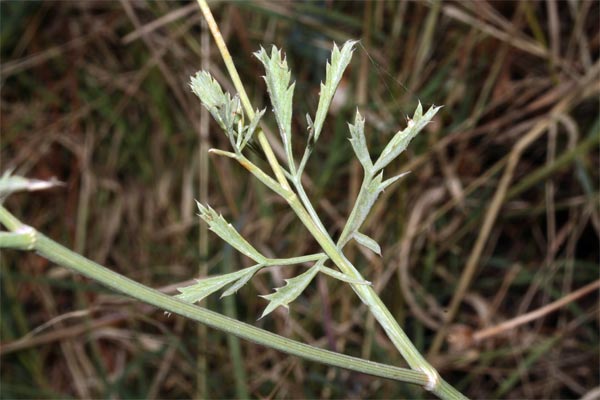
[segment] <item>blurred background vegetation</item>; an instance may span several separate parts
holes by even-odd
[[[391,1],[260,1],[211,3],[213,10],[255,107],[268,106],[261,67],[251,53],[272,43],[285,50],[296,81],[294,128],[298,150],[305,143],[305,114],[316,109],[319,85],[333,41],[361,40],[309,167],[309,191],[332,235],[339,233],[359,186],[362,174],[349,145],[347,125],[357,106],[366,118],[369,146],[376,154],[392,134],[405,126],[418,101],[445,107],[392,168],[413,173],[385,192],[362,229],[382,245],[382,259],[351,244],[347,254],[374,285],[406,331],[447,380],[472,398],[599,398],[598,316],[599,212],[599,3],[595,1]],[[200,102],[188,90],[189,77],[205,64],[226,89],[232,87],[195,1],[1,1],[1,170],[37,179],[59,178],[65,185],[48,191],[13,195],[5,204],[12,213],[57,241],[130,278],[171,293],[201,273],[216,274],[251,265],[200,226],[193,200],[208,192],[207,200],[265,254],[283,257],[315,252],[317,246],[284,203],[229,160],[205,155],[207,147],[229,148],[216,124],[202,122]],[[5,250],[0,257],[1,299],[0,395],[4,398],[233,398],[245,393],[254,398],[430,398],[422,389],[303,361],[251,343],[230,341],[222,332],[199,330],[194,323],[126,299],[33,254]],[[228,302],[210,298],[207,307],[309,344],[396,365],[403,361],[348,286],[320,276],[290,308],[256,321],[267,302],[257,296],[267,294],[295,272],[288,267],[263,272]],[[272,114],[265,126],[276,132]],[[206,374],[195,367],[206,363]]]

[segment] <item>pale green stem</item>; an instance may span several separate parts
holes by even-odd
[[[325,252],[342,272],[354,279],[365,281],[356,269],[346,258],[323,228],[319,218],[309,202],[306,209],[290,187],[283,170],[276,158],[270,145],[263,132],[259,131],[257,135],[259,141],[279,184],[275,185],[273,179],[252,164],[243,156],[233,157],[271,189],[282,196],[288,203]],[[395,319],[370,285],[350,284],[353,289],[375,317],[386,332],[392,342],[412,368],[425,373],[428,379],[425,388],[440,396],[444,394],[444,398],[465,398],[462,394],[440,378],[438,372],[428,363],[415,347],[403,331]],[[232,59],[208,5],[205,0],[197,0],[207,22],[241,100],[247,115],[252,118],[255,113],[244,89]],[[311,208],[311,212],[306,211]]]
[[[413,369],[424,372],[428,377],[428,383],[424,387],[442,398],[464,399],[464,396],[441,378],[435,368],[430,365],[412,343],[385,305],[371,286],[350,283],[350,285],[383,328],[392,342]],[[342,272],[354,279],[364,281],[363,277],[341,252],[329,236],[324,234],[312,220],[310,216],[304,209],[295,195],[287,201],[326,253]]]
[[[321,349],[286,338],[227,317],[195,305],[184,302],[127,278],[96,263],[66,248],[33,229],[23,224],[15,218],[4,207],[0,206],[0,223],[18,235],[28,234],[29,242],[20,241],[19,248],[35,250],[39,255],[59,265],[66,267],[84,275],[95,281],[123,294],[171,313],[180,315],[241,338],[296,356],[309,360],[381,377],[421,385],[427,384],[427,377],[423,373],[373,362]],[[0,236],[0,246],[5,248],[13,239],[8,239],[7,232]]]
[[[428,382],[425,388],[437,394],[441,390],[455,393],[451,398],[465,398],[458,391],[442,380],[437,371],[430,365],[416,348],[401,328],[393,316],[370,285],[365,285],[349,283],[361,300],[366,305],[385,331],[394,345],[413,369],[424,372],[428,377]],[[327,255],[344,274],[357,281],[364,281],[364,279],[355,267],[346,258],[328,234],[321,229],[319,225],[305,208],[295,193],[276,186],[275,182],[257,167],[243,156],[233,155],[235,159],[258,179],[284,198],[319,244]],[[313,214],[318,218],[313,209]]]
[[[206,20],[230,76],[239,96],[245,111],[251,121],[255,114],[250,101],[243,86],[234,63],[210,9],[205,0],[197,0],[200,8]],[[257,129],[256,136],[275,175],[282,187],[289,190],[290,187],[284,175],[281,167],[262,129]]]
[[[264,263],[265,266],[278,266],[298,264],[309,262],[318,261],[326,257],[325,253],[315,253],[317,254],[312,254],[298,257],[294,257],[282,259],[278,258],[271,259],[267,259]]]
[[[307,147],[306,147],[301,161],[295,176],[294,179],[299,180],[305,168],[307,162],[312,152],[312,145],[309,143],[307,143]]]
[[[24,229],[21,233],[17,232],[7,233],[9,232],[0,232],[0,248],[9,248],[21,250],[31,250],[31,240],[32,230]]]
[[[296,176],[293,182],[297,192],[304,206],[317,226],[321,229],[324,234],[329,235],[327,230],[322,223],[311,202],[305,191],[305,190],[301,182],[301,178]]]

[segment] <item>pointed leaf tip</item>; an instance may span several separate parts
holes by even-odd
[[[263,65],[266,73],[264,77],[266,83],[267,89],[275,115],[280,135],[285,149],[289,164],[292,165],[293,161],[291,130],[292,106],[295,83],[290,83],[291,76],[291,72],[288,66],[286,58],[276,46],[272,46],[270,57],[261,47],[257,57]]]
[[[433,106],[429,108],[425,114],[422,114],[422,106],[420,101],[411,120],[410,117],[406,128],[397,132],[388,143],[375,163],[374,170],[379,171],[384,168],[404,151],[412,139],[428,124],[440,108]]]
[[[381,183],[379,187],[380,191],[384,191],[388,187],[394,183],[401,178],[409,174],[410,172],[409,170],[391,178],[389,178]]]
[[[296,299],[304,290],[320,270],[318,265],[315,265],[305,272],[293,278],[285,279],[286,285],[282,287],[275,288],[275,292],[267,295],[259,296],[269,301],[269,303],[261,315],[260,319],[269,314],[278,307],[281,306],[288,308],[290,303]]]
[[[319,101],[316,114],[314,120],[315,142],[321,133],[325,119],[333,98],[344,72],[348,65],[352,57],[354,42],[348,40],[340,50],[336,43],[334,42],[329,62],[326,65],[326,76],[325,83],[321,83],[320,88]]]
[[[381,250],[380,246],[375,240],[368,236],[357,231],[353,233],[353,237],[358,243],[372,251],[381,257]]]
[[[264,256],[257,250],[221,215],[209,206],[206,207],[199,205],[200,213],[201,211],[200,217],[209,225],[209,229],[241,253],[259,263],[263,263],[266,261],[266,257]]]
[[[348,124],[351,135],[350,141],[353,149],[363,168],[367,174],[372,170],[373,164],[368,149],[364,132],[365,119],[361,115],[357,108],[354,124]]]
[[[202,279],[196,280],[196,283],[189,286],[178,288],[177,289],[181,294],[174,297],[186,302],[193,303],[201,301],[208,296],[233,282],[235,282],[221,297],[229,295],[235,292],[252,278],[256,272],[264,266],[262,263],[257,265],[227,274],[208,277]]]

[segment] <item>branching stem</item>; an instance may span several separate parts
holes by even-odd
[[[421,385],[426,385],[427,376],[421,372],[404,369],[365,360],[321,349],[292,340],[186,302],[148,287],[104,267],[66,248],[28,226],[23,224],[2,206],[0,206],[0,223],[12,232],[0,232],[0,248],[12,247],[16,240],[22,249],[32,249],[44,258],[84,275],[97,282],[113,290],[171,313],[180,315],[241,338],[302,358],[385,378]],[[27,233],[27,239],[22,235]]]
[[[243,156],[233,157],[243,166],[272,190],[284,198],[335,265],[345,274],[358,281],[365,280],[334,242],[327,232],[307,197],[301,184],[298,175],[291,172],[298,194],[293,192],[285,176],[285,172],[275,157],[270,144],[261,130],[257,136],[262,148],[277,179],[277,183]],[[442,398],[461,399],[465,397],[442,379],[439,374],[425,359],[411,342],[398,323],[370,285],[365,285],[350,283],[352,288],[380,324],[394,345],[413,369],[424,373],[427,377],[427,382],[424,387]],[[208,5],[205,0],[197,0],[200,7],[206,19],[247,114],[251,119],[254,114],[252,106],[247,96],[228,50]],[[305,161],[300,163],[300,171],[304,168]]]

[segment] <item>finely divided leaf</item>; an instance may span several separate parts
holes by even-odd
[[[398,132],[395,135],[384,149],[374,166],[374,171],[378,171],[382,169],[386,166],[400,154],[404,151],[412,139],[424,128],[426,124],[430,122],[433,117],[441,107],[431,106],[424,116],[422,113],[422,106],[420,102],[414,114],[412,119],[409,120],[408,125],[405,129]]]
[[[353,233],[353,238],[360,244],[365,247],[369,249],[378,255],[381,256],[381,249],[379,245],[375,240],[368,236],[357,231]]]
[[[373,167],[372,161],[369,154],[367,146],[366,139],[364,133],[364,128],[365,120],[360,114],[357,109],[354,125],[349,124],[349,128],[351,135],[350,141],[353,149],[365,171],[366,174],[369,174]]]
[[[326,79],[325,84],[321,83],[319,103],[314,121],[314,140],[317,141],[320,134],[328,111],[336,90],[341,80],[343,74],[351,59],[354,49],[354,45],[358,42],[350,40],[346,42],[340,50],[335,43],[332,51],[331,60],[326,66]]]
[[[267,259],[242,237],[232,225],[228,223],[225,219],[209,206],[204,207],[201,203],[197,202],[198,207],[200,211],[200,217],[209,224],[209,229],[216,233],[220,237],[243,254],[259,263],[266,263]]]
[[[228,296],[235,293],[251,279],[260,269],[264,267],[264,264],[258,264],[240,271],[238,272],[247,271],[247,272],[241,275],[238,280],[229,287],[221,296],[222,297]]]
[[[378,196],[388,187],[402,177],[411,172],[402,173],[386,180],[382,182],[384,172],[380,172],[370,181],[361,190],[354,206],[351,217],[343,231],[341,236],[338,240],[338,247],[342,248],[353,238],[362,245],[381,255],[378,243],[370,243],[371,238],[357,231],[362,225]]]
[[[243,113],[241,109],[241,103],[239,97],[237,95],[230,101],[222,104],[218,111],[220,118],[224,125],[223,130],[224,128],[226,134],[229,139],[232,146],[239,153],[239,142],[241,142],[240,137],[241,133],[238,133],[243,130]]]
[[[254,53],[257,58],[261,61],[265,68],[266,74],[264,77],[274,110],[275,115],[279,129],[291,168],[293,164],[291,133],[292,101],[295,83],[290,85],[290,78],[291,74],[284,56],[283,59],[280,51],[273,45],[270,57],[262,46],[258,52]]]
[[[221,110],[225,104],[230,104],[232,100],[230,95],[228,93],[224,93],[221,87],[211,75],[206,71],[199,71],[196,75],[191,77],[190,86],[192,90],[199,98],[204,107],[210,112],[221,128],[226,130],[226,126],[221,114]]]
[[[229,295],[235,292],[251,279],[251,278],[258,270],[264,266],[263,264],[258,264],[251,267],[247,268],[231,273],[197,280],[197,283],[186,287],[178,288],[177,289],[181,294],[174,297],[186,302],[194,303],[202,300],[209,295],[221,289],[225,286],[235,281],[237,281],[233,286],[224,293],[221,297]]]
[[[270,302],[265,309],[260,318],[262,318],[270,313],[279,306],[283,306],[288,308],[288,304],[296,299],[308,285],[319,271],[320,269],[318,263],[300,275],[290,279],[286,279],[286,285],[275,289],[275,293],[267,295],[260,296],[270,301]]]

